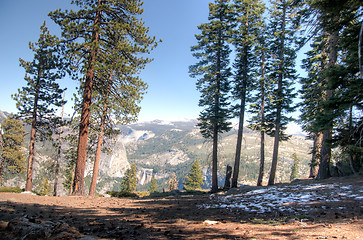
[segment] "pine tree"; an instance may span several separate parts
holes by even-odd
[[[24,121],[31,124],[30,141],[28,161],[27,178],[25,190],[32,191],[32,185],[33,165],[36,136],[38,131],[40,138],[48,137],[51,131],[51,122],[58,118],[54,116],[56,109],[53,107],[59,107],[63,105],[62,94],[64,90],[60,88],[56,80],[60,79],[64,76],[60,71],[62,63],[59,53],[58,38],[51,35],[46,27],[44,23],[41,27],[41,33],[37,43],[30,43],[29,47],[34,53],[34,59],[30,62],[20,59],[20,65],[24,68],[26,73],[25,78],[27,86],[19,89],[17,94],[12,95],[13,99],[17,101],[18,114]]]
[[[109,40],[115,35],[122,35],[118,40],[117,44],[124,45],[123,56],[137,66],[141,60],[143,63],[145,60],[135,56],[144,53],[148,53],[153,49],[156,44],[155,39],[148,36],[148,29],[144,26],[144,22],[139,17],[143,11],[141,7],[143,3],[139,0],[122,1],[122,0],[107,1],[99,0],[95,1],[87,0],[72,2],[80,9],[76,11],[63,11],[57,10],[50,13],[50,17],[62,28],[62,34],[67,51],[65,55],[75,62],[82,63],[79,67],[84,75],[84,81],[81,85],[83,91],[81,116],[76,166],[73,193],[75,195],[84,195],[84,175],[87,151],[87,143],[89,131],[93,87],[95,83],[95,75],[99,68],[102,68],[103,58],[107,56],[109,48],[104,46],[110,43]],[[107,81],[107,79],[101,79],[101,83]]]
[[[299,173],[300,163],[301,160],[297,157],[296,153],[294,153],[293,155],[292,153],[293,166],[292,164],[291,170],[290,181],[292,181],[298,178]]]
[[[153,172],[149,187],[149,193],[151,194],[157,192],[157,184],[155,179],[155,175]]]
[[[123,53],[127,50],[122,42],[123,33],[111,35],[108,43],[104,47],[107,51],[95,72],[95,78],[94,97],[95,101],[93,109],[97,112],[96,119],[98,115],[100,130],[99,128],[96,154],[94,164],[93,174],[90,189],[90,194],[92,197],[95,193],[99,163],[105,132],[108,138],[116,136],[119,131],[115,130],[115,126],[121,124],[127,124],[131,122],[136,121],[140,108],[139,104],[146,90],[147,86],[137,75],[145,66],[151,60],[146,58],[134,56],[133,62],[126,58]]]
[[[197,189],[201,189],[201,187],[203,184],[203,175],[199,164],[197,160],[192,164],[192,166],[189,174],[186,178],[184,184],[184,190],[188,191],[192,191]]]
[[[315,117],[312,119],[313,125],[322,135],[318,178],[322,179],[330,177],[331,152],[334,145],[334,140],[333,136],[339,136],[336,132],[335,126],[339,126],[340,119],[344,118],[349,120],[350,110],[353,105],[359,110],[362,101],[361,97],[355,96],[361,96],[358,82],[361,81],[357,76],[359,72],[357,49],[358,39],[355,37],[359,35],[362,13],[359,10],[360,6],[359,2],[351,1],[334,2],[323,0],[310,0],[308,3],[312,12],[317,16],[316,21],[319,24],[312,26],[324,33],[326,37],[323,42],[326,50],[326,64],[319,74],[321,80],[322,98],[319,106],[321,110],[316,112]],[[346,128],[349,128],[350,123],[345,123]]]
[[[272,10],[270,14],[270,19],[269,30],[271,31],[269,45],[272,53],[277,53],[268,60],[270,60],[271,68],[269,72],[269,76],[274,82],[275,86],[270,97],[272,100],[267,107],[269,110],[267,115],[266,113],[266,122],[269,122],[273,127],[270,126],[271,131],[266,132],[274,137],[274,143],[271,169],[268,184],[272,186],[275,182],[275,177],[277,166],[279,145],[279,141],[288,139],[284,131],[288,122],[293,119],[287,115],[295,110],[292,105],[295,95],[292,85],[296,79],[295,61],[296,57],[296,49],[295,44],[298,26],[296,19],[296,7],[291,0],[279,0],[271,2]]]
[[[229,1],[223,0],[216,0],[215,3],[209,3],[209,22],[200,25],[197,29],[201,30],[201,34],[197,35],[198,45],[192,47],[193,56],[199,60],[198,63],[190,67],[190,73],[192,77],[200,77],[197,82],[197,88],[201,93],[201,98],[198,105],[203,108],[198,118],[199,122],[198,125],[204,138],[213,140],[212,161],[212,192],[218,191],[218,179],[217,175],[218,169],[218,134],[231,130],[229,119],[232,118],[228,100],[228,94],[230,90],[229,79],[231,75],[231,70],[229,66],[229,56],[231,51],[228,44],[231,36],[231,28],[229,22],[231,18],[231,10],[229,6]]]
[[[300,93],[303,100],[299,105],[301,113],[300,118],[303,130],[309,133],[309,137],[313,139],[312,159],[310,166],[310,173],[309,177],[313,178],[317,177],[319,167],[322,138],[321,128],[317,127],[317,119],[320,113],[324,111],[322,104],[325,93],[324,90],[324,78],[322,74],[327,65],[327,61],[328,57],[327,53],[326,34],[321,32],[317,32],[311,45],[312,49],[307,54],[307,58],[303,60],[304,65],[303,66],[308,73],[308,77],[300,79],[301,88]]]
[[[129,169],[127,169],[123,178],[121,182],[121,190],[125,192],[131,193],[135,191],[137,186],[137,173],[136,164],[134,163],[132,163]]]
[[[258,42],[258,37],[263,24],[262,15],[264,12],[264,5],[262,1],[258,0],[235,0],[233,5],[235,13],[235,19],[234,24],[236,24],[235,30],[232,42],[236,48],[236,58],[234,66],[236,70],[234,81],[234,88],[232,92],[235,99],[241,102],[234,107],[238,110],[239,124],[238,129],[235,159],[232,183],[232,188],[237,187],[240,164],[242,143],[244,123],[244,116],[246,109],[246,103],[251,91],[255,76],[257,75],[257,56],[254,54],[255,48]]]
[[[26,171],[26,162],[23,150],[21,149],[24,142],[25,131],[21,122],[14,117],[15,116],[10,115],[2,122],[0,131],[1,131],[1,149],[0,155],[1,153],[0,172],[0,185],[2,182],[3,174],[5,169],[12,174],[16,173],[21,174]]]
[[[258,37],[258,43],[255,49],[255,53],[259,59],[259,70],[258,79],[254,87],[254,94],[251,98],[251,102],[249,112],[253,114],[249,122],[248,127],[253,130],[260,132],[260,159],[259,174],[257,182],[257,186],[262,186],[265,168],[265,132],[268,131],[267,129],[265,117],[265,109],[266,103],[269,99],[269,92],[271,89],[271,80],[266,76],[267,64],[268,64],[267,59],[270,54],[271,54],[268,49],[266,38],[267,38],[265,30],[266,26],[263,26],[259,36]]]

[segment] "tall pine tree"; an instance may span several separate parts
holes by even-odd
[[[268,184],[274,185],[278,159],[279,142],[288,138],[284,132],[286,128],[287,123],[293,119],[287,115],[295,110],[292,105],[295,94],[293,91],[293,84],[296,79],[295,61],[296,57],[296,51],[295,44],[298,25],[296,19],[296,6],[294,5],[292,0],[277,0],[271,2],[272,9],[270,15],[269,29],[270,33],[269,45],[272,53],[276,53],[270,59],[271,68],[269,72],[269,78],[271,78],[275,86],[270,97],[272,99],[267,107],[269,112],[266,116],[266,120],[273,126],[272,131],[267,132],[274,137],[274,143],[271,169]]]
[[[231,18],[231,11],[228,0],[217,0],[209,5],[209,22],[200,25],[197,29],[201,30],[201,34],[195,36],[199,44],[192,47],[193,56],[200,61],[190,67],[190,73],[192,77],[199,77],[197,84],[197,88],[201,93],[201,98],[198,105],[204,109],[200,113],[198,126],[200,127],[202,136],[213,141],[212,160],[212,192],[218,191],[218,148],[219,134],[231,130],[229,119],[231,118],[231,110],[229,106],[228,94],[230,90],[229,79],[231,75],[231,70],[229,66],[229,56],[231,51],[228,44],[231,36],[231,28],[229,22]]]
[[[103,60],[102,59],[108,52],[109,48],[105,47],[112,35],[123,33],[122,37],[118,43],[124,45],[124,57],[138,66],[139,59],[134,56],[141,53],[149,53],[152,48],[156,45],[155,39],[148,36],[148,28],[144,27],[144,23],[139,16],[143,13],[142,5],[142,1],[138,0],[123,1],[121,0],[81,0],[72,2],[76,4],[79,10],[75,11],[65,11],[57,10],[50,13],[51,18],[62,28],[62,35],[67,48],[67,56],[71,58],[76,62],[80,62],[84,81],[81,83],[83,91],[81,118],[79,130],[79,138],[73,192],[74,195],[84,195],[84,177],[87,149],[87,143],[89,131],[93,87],[95,79],[95,74]],[[102,80],[106,82],[108,78]]]
[[[47,137],[51,132],[51,122],[57,119],[54,115],[57,107],[61,107],[63,103],[62,96],[63,90],[56,81],[64,76],[60,71],[62,64],[58,43],[59,43],[58,37],[50,35],[45,23],[41,27],[41,33],[38,42],[29,44],[29,48],[34,52],[34,57],[32,61],[26,61],[20,58],[20,65],[25,69],[26,75],[25,74],[26,87],[19,89],[17,93],[12,96],[17,103],[18,113],[19,117],[31,125],[29,153],[28,159],[27,178],[25,190],[32,191],[32,185],[33,165],[36,137],[37,132],[40,133],[39,137]]]
[[[244,117],[246,109],[246,103],[249,95],[252,90],[252,86],[258,71],[258,62],[255,50],[258,40],[259,33],[262,28],[263,22],[262,16],[265,8],[263,2],[259,0],[235,0],[233,5],[235,17],[234,24],[236,24],[232,42],[236,49],[236,59],[234,65],[235,69],[234,86],[232,93],[234,98],[241,102],[235,106],[235,107],[238,112],[239,121],[235,158],[232,181],[232,188],[237,186],[240,164],[244,122]]]

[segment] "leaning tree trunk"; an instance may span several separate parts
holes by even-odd
[[[241,158],[242,141],[243,137],[244,117],[246,102],[246,98],[247,78],[248,78],[247,74],[248,58],[247,53],[248,55],[248,46],[244,46],[244,54],[242,62],[243,60],[242,87],[240,96],[241,100],[241,103],[239,115],[239,124],[237,136],[237,140],[235,158],[233,173],[232,184],[231,188],[235,188],[237,187],[239,171]]]
[[[87,151],[87,146],[89,129],[90,119],[90,111],[92,91],[93,84],[94,78],[94,66],[96,59],[98,50],[92,47],[89,55],[88,62],[85,84],[84,85],[84,89],[82,107],[78,146],[77,153],[77,158],[74,178],[73,189],[72,195],[84,195],[84,176],[86,163]],[[99,42],[99,29],[96,27],[94,27],[92,39],[93,44]],[[94,21],[94,25],[97,26],[101,23],[101,10],[98,10]],[[98,0],[98,5],[101,5],[101,0]]]
[[[103,107],[101,119],[100,133],[99,134],[97,146],[96,155],[94,163],[93,173],[92,180],[91,182],[89,195],[91,196],[95,196],[97,180],[98,172],[100,161],[101,152],[102,148],[104,132],[106,119],[106,118],[108,107],[106,102]]]
[[[286,5],[284,5],[283,10],[283,19],[281,29],[282,35],[281,40],[279,57],[278,57],[280,61],[279,66],[278,82],[277,97],[277,101],[278,101],[276,110],[275,129],[274,142],[273,155],[270,174],[269,178],[268,185],[272,185],[275,184],[275,180],[277,165],[280,136],[281,120],[281,115],[282,107],[280,99],[284,96],[282,96],[283,90],[283,84],[282,86],[284,68],[285,42],[285,37],[286,15]]]

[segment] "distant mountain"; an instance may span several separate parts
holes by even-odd
[[[1,122],[5,119],[6,119],[8,115],[9,115],[11,114],[5,111],[1,111],[0,109],[0,122]]]
[[[110,190],[116,191],[120,189],[120,182],[127,168],[134,162],[138,170],[138,190],[147,190],[152,175],[154,172],[160,191],[167,188],[167,183],[172,173],[176,173],[180,189],[182,189],[184,180],[193,162],[198,159],[204,174],[204,188],[210,188],[211,176],[211,143],[204,139],[196,126],[198,120],[190,120],[170,122],[157,120],[153,121],[119,126],[121,134],[116,138],[116,142],[112,144],[112,154],[102,153],[97,188],[97,192],[102,194]],[[287,142],[282,142],[279,152],[279,158],[276,182],[288,181],[290,176],[292,161],[292,154],[296,153],[301,160],[300,172],[302,176],[308,176],[310,157],[311,141],[307,140],[302,136],[294,136]],[[255,184],[258,175],[259,163],[259,134],[245,128],[243,141],[241,166],[239,182],[243,184]],[[54,151],[51,146],[45,143],[37,145],[37,154],[35,164],[34,186],[41,184],[42,179],[45,175],[50,181],[54,180],[51,169],[54,164]],[[233,130],[228,133],[222,134],[219,149],[219,186],[223,185],[227,164],[233,166],[237,131]],[[272,154],[273,139],[266,136],[266,154],[265,183],[269,173]],[[92,173],[94,156],[89,156],[86,169],[86,185],[87,193]],[[64,175],[67,163],[62,159],[60,172]],[[60,183],[61,193],[66,194],[67,192]],[[13,179],[12,185],[23,185]],[[0,112],[0,117],[7,114]],[[61,184],[65,178],[61,178]]]
[[[133,124],[121,127],[124,137],[124,142],[127,153],[127,158],[129,162],[135,162],[139,169],[153,169],[157,179],[160,181],[159,186],[165,187],[169,176],[175,171],[179,180],[179,186],[182,187],[185,176],[188,174],[191,165],[196,159],[202,164],[205,180],[205,188],[210,188],[211,156],[211,143],[205,140],[201,135],[196,127],[197,120],[191,120],[180,122],[168,122],[156,121],[143,123]],[[277,181],[289,181],[292,162],[292,154],[296,153],[301,160],[301,176],[307,176],[309,168],[311,142],[307,140],[303,136],[295,135],[287,142],[282,142],[279,153],[279,160],[277,176]],[[258,174],[259,164],[259,133],[253,132],[249,129],[245,129],[242,151],[240,182],[245,183],[255,184]],[[227,164],[233,166],[237,130],[232,131],[221,135],[219,162],[219,177],[220,186],[224,181],[224,176]],[[269,173],[269,169],[272,156],[273,139],[266,136],[266,167],[265,172]],[[148,186],[139,186],[140,189],[144,189]],[[141,182],[147,184],[149,179]],[[267,173],[264,177],[268,177]]]

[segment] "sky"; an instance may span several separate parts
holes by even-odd
[[[191,54],[190,47],[197,43],[194,36],[198,31],[197,26],[207,21],[209,0],[144,0],[144,13],[142,17],[150,30],[149,35],[154,36],[162,41],[149,57],[155,59],[142,72],[140,76],[149,86],[148,90],[141,104],[140,121],[147,121],[157,119],[167,120],[192,119],[197,118],[200,111],[198,107],[199,94],[195,86],[196,79],[190,78],[188,72],[188,67],[196,62]],[[41,26],[45,19],[52,34],[60,35],[57,26],[47,17],[47,13],[58,8],[69,9],[69,1],[41,0],[13,0],[11,1],[0,1],[0,28],[2,32],[0,39],[1,54],[0,59],[0,79],[1,83],[0,94],[0,110],[14,113],[17,111],[15,102],[10,96],[26,84],[24,79],[25,73],[24,69],[19,66],[19,58],[31,61],[34,55],[29,49],[29,41],[34,42],[38,40]],[[65,79],[60,82],[61,86],[67,87],[66,98],[68,102],[65,107],[66,113],[72,114],[71,96],[74,89],[78,84],[75,80]]]
[[[200,95],[196,88],[196,79],[190,77],[188,72],[189,66],[196,63],[196,59],[192,56],[190,48],[197,43],[194,35],[199,33],[197,26],[208,21],[208,4],[211,0],[144,0],[144,11],[142,18],[150,29],[149,35],[154,36],[162,41],[149,57],[154,59],[141,73],[140,77],[150,86],[141,104],[141,111],[139,115],[139,121],[149,121],[157,119],[168,121],[190,119],[196,119],[201,111],[198,105]],[[24,78],[25,72],[23,68],[19,66],[19,58],[31,61],[34,53],[29,50],[29,41],[34,42],[38,40],[41,26],[45,20],[51,33],[60,36],[60,32],[58,28],[47,15],[51,11],[60,8],[64,10],[70,8],[70,1],[48,0],[16,0],[8,1],[0,0],[0,27],[1,31],[0,40],[0,80],[1,84],[0,93],[0,110],[14,113],[17,111],[15,102],[10,96],[26,84]],[[62,87],[67,87],[65,112],[70,115],[73,111],[71,98],[78,82],[70,79],[65,79],[60,82]]]

